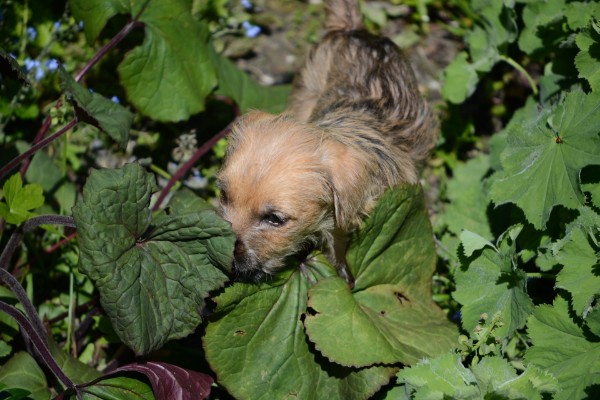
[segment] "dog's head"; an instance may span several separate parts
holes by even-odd
[[[346,152],[340,146],[330,143],[317,128],[297,122],[287,115],[277,116],[255,111],[243,116],[235,125],[229,137],[229,147],[224,165],[218,177],[218,183],[221,190],[221,209],[223,217],[230,222],[237,237],[234,254],[234,270],[239,274],[252,276],[261,272],[269,274],[282,267],[285,258],[313,246],[321,239],[324,232],[329,232],[344,219],[339,210],[345,181],[339,176],[352,176],[352,160],[343,160]]]

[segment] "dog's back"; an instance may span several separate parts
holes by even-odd
[[[404,182],[415,183],[420,166],[437,141],[436,123],[427,105],[419,93],[413,71],[396,45],[387,38],[373,35],[364,30],[356,0],[330,0],[328,4],[327,33],[319,45],[309,54],[306,64],[295,82],[290,109],[298,120],[314,124],[331,133],[334,139],[346,144],[362,146],[376,156],[374,160],[383,169],[382,177],[384,186],[392,186]]]

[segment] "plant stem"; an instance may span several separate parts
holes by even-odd
[[[522,74],[527,80],[529,84],[532,89],[534,95],[538,95],[538,90],[537,86],[535,82],[529,73],[518,63],[513,59],[507,56],[501,55],[500,54],[500,59],[506,62]]]
[[[49,144],[54,140],[64,134],[78,123],[77,119],[75,118],[57,132],[33,145],[32,147],[23,153],[16,157],[3,167],[0,170],[0,180],[9,172],[13,169],[21,162],[29,157],[42,148],[43,148]]]
[[[68,376],[62,370],[52,355],[42,334],[43,330],[38,332],[38,327],[34,326],[20,311],[13,306],[0,301],[0,310],[4,312],[16,320],[16,321],[31,342],[44,363],[67,388],[77,391],[77,388]]]
[[[157,211],[173,186],[186,174],[188,170],[192,168],[199,158],[208,152],[217,142],[228,134],[231,129],[233,123],[230,123],[222,130],[214,136],[195,152],[193,156],[178,169],[173,175],[161,192],[152,210]]]
[[[78,72],[74,78],[76,82],[79,82],[82,78],[91,68],[97,64],[99,60],[111,50],[115,47],[135,28],[144,25],[135,19],[128,22],[107,44],[102,47],[82,69]]]

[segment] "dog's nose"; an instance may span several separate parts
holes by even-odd
[[[236,258],[244,254],[246,250],[246,248],[244,244],[240,239],[236,240],[234,250],[234,255]]]

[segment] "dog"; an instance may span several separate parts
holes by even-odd
[[[413,70],[392,40],[368,33],[364,28],[356,0],[330,0],[327,6],[326,32],[321,42],[312,49],[294,82],[288,109],[279,116],[255,110],[241,117],[234,125],[230,134],[224,164],[216,179],[221,192],[220,209],[223,217],[230,222],[236,235],[233,270],[240,277],[258,279],[275,273],[283,267],[287,258],[294,255],[306,255],[313,247],[321,248],[345,279],[351,280],[345,265],[345,255],[350,236],[372,209],[378,198],[386,189],[404,183],[417,184],[419,170],[437,141],[436,119],[419,93]]]

